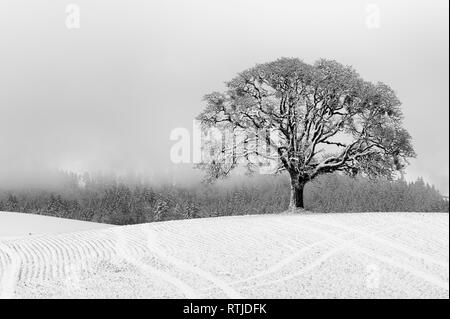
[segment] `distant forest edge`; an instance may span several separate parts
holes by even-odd
[[[287,210],[289,201],[289,180],[287,176],[255,176],[243,179],[236,183],[225,181],[210,185],[200,184],[189,186],[172,185],[154,186],[140,182],[87,176],[81,177],[73,174],[60,173],[64,175],[64,182],[57,188],[35,188],[16,190],[0,189],[0,211],[6,211],[38,214],[89,221],[122,225],[157,221],[234,215],[278,213]],[[436,189],[420,179],[414,182],[379,180],[375,181],[360,177],[353,178],[337,174],[323,175],[305,188],[305,206],[308,211],[331,213],[339,212],[449,212],[449,203]]]

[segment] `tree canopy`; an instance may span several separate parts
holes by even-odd
[[[361,174],[371,177],[382,176],[392,178],[395,171],[403,169],[409,158],[415,156],[410,135],[402,125],[403,114],[400,108],[401,104],[394,91],[386,84],[379,82],[375,84],[364,80],[352,67],[345,66],[333,60],[322,59],[311,65],[296,58],[281,58],[276,61],[257,65],[240,73],[226,84],[226,90],[205,95],[206,107],[198,117],[204,127],[213,127],[223,131],[230,131],[241,138],[233,138],[231,143],[214,154],[213,160],[201,166],[208,171],[208,175],[214,178],[225,176],[244,160],[249,170],[253,171],[257,169],[261,158],[276,162],[275,172],[288,171],[294,188],[298,188],[319,175],[336,171],[341,171],[351,175]],[[267,151],[261,151],[261,143]]]

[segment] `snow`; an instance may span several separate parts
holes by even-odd
[[[47,229],[41,225],[37,235],[0,239],[0,296],[8,298],[449,298],[449,216],[444,213],[338,213],[332,214],[289,214],[240,216],[173,221],[127,226],[112,226],[96,229],[99,225],[83,224],[76,227],[95,227],[89,231],[74,227],[73,232],[54,234],[58,227],[53,219]],[[62,227],[70,228],[64,220]]]
[[[2,212],[0,210],[0,238],[40,234],[52,234],[102,228],[107,227],[111,225],[60,218],[41,215],[27,214],[22,213]]]

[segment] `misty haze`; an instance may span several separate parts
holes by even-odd
[[[126,1],[86,0],[62,1],[0,0],[0,251],[0,296],[6,298],[123,298],[241,299],[270,298],[449,298],[448,212],[449,208],[449,100],[448,1],[332,1],[257,0],[181,1]],[[188,306],[189,314],[202,309]]]

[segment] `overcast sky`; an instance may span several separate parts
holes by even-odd
[[[155,1],[105,0],[68,1],[34,0],[0,0],[0,178],[3,183],[37,172],[57,168],[79,171],[94,170],[156,172],[162,173],[170,171],[170,133],[176,126],[191,129],[193,118],[203,109],[202,96],[210,91],[223,89],[223,81],[230,80],[236,73],[257,63],[268,62],[280,57],[299,57],[309,64],[320,58],[331,58],[354,67],[367,80],[385,82],[395,90],[403,103],[406,127],[412,135],[418,156],[407,170],[407,179],[414,179],[419,176],[436,185],[443,193],[448,194],[449,158],[449,91],[448,0],[420,1],[282,1],[206,0],[202,1],[168,0]],[[80,28],[68,29],[66,7],[71,2],[80,7]],[[186,174],[193,174],[190,168],[183,167]]]

